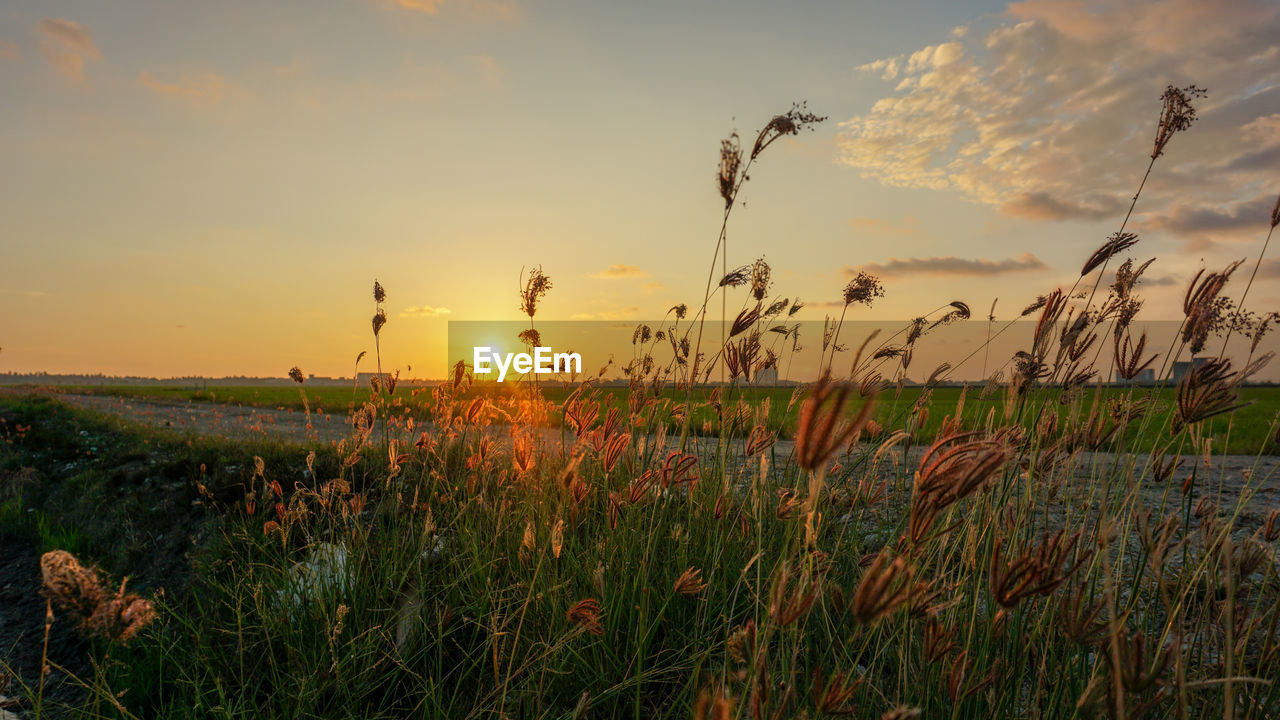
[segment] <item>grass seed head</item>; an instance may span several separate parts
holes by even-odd
[[[717,185],[720,196],[724,200],[726,209],[732,206],[738,182],[740,168],[743,156],[738,134],[735,132],[721,142],[719,167],[717,174]]]
[[[750,288],[751,293],[754,299],[762,302],[771,286],[771,268],[764,258],[760,258],[755,261],[751,267]]]
[[[752,149],[751,157],[754,161],[767,147],[780,137],[791,135],[796,135],[802,130],[825,121],[826,117],[807,112],[807,103],[802,102],[793,105],[787,113],[773,117],[770,121],[759,133]]]
[[[1035,595],[1047,596],[1069,578],[1083,561],[1078,559],[1071,563],[1081,532],[1068,536],[1061,530],[1050,537],[1047,533],[1041,543],[1034,548],[1026,551],[1009,561],[1005,561],[1003,552],[1004,538],[997,538],[992,551],[990,567],[992,594],[997,603],[1007,608],[1015,607],[1022,599]]]
[[[1214,358],[1194,367],[1179,381],[1176,392],[1176,411],[1173,424],[1174,432],[1212,417],[1238,409],[1248,403],[1238,403],[1237,382],[1238,377],[1231,372],[1231,361],[1226,358]]]
[[[586,598],[573,605],[566,613],[566,617],[569,622],[580,626],[596,636],[604,636],[604,629],[601,623],[602,615],[601,607],[598,601],[592,598]]]
[[[1192,84],[1180,89],[1169,84],[1162,96],[1162,107],[1152,151],[1150,156],[1153,160],[1161,156],[1174,134],[1187,130],[1197,120],[1197,114],[1192,102],[1207,95],[1207,91]]]
[[[1107,239],[1090,257],[1083,266],[1080,275],[1084,277],[1098,267],[1108,262],[1111,258],[1136,244],[1139,238],[1135,233],[1125,232],[1116,232]]]
[[[1233,261],[1221,271],[1206,274],[1203,268],[1193,277],[1184,296],[1183,308],[1185,319],[1182,330],[1182,341],[1189,344],[1190,350],[1193,354],[1201,351],[1210,333],[1221,328],[1234,306],[1231,300],[1221,295],[1223,289],[1235,270],[1241,265],[1243,261]]]
[[[849,611],[858,622],[865,624],[874,623],[910,601],[914,587],[911,581],[913,573],[905,558],[895,555],[886,549],[878,554],[864,573],[850,600]]]
[[[552,287],[552,281],[543,271],[540,265],[531,270],[525,279],[520,294],[521,301],[520,306],[521,311],[532,319],[536,313],[538,303]]]
[[[674,584],[674,591],[682,595],[691,596],[699,594],[708,586],[704,583],[701,577],[701,571],[695,567],[690,567],[681,574]]]
[[[869,419],[875,404],[875,395],[868,397],[853,420],[845,418],[845,409],[853,393],[850,385],[833,383],[825,374],[810,390],[801,407],[794,450],[798,464],[803,469],[812,471],[825,465],[838,450],[847,445],[848,441],[863,428]]]
[[[876,299],[885,295],[882,283],[878,277],[866,272],[858,272],[856,276],[847,283],[842,293],[844,304],[848,305],[856,303],[870,307]]]

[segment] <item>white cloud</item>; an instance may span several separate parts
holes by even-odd
[[[1209,89],[1209,97],[1197,104],[1201,118],[1190,130],[1175,137],[1159,160],[1138,206],[1136,227],[1188,233],[1200,223],[1228,232],[1240,225],[1261,229],[1266,217],[1249,220],[1261,194],[1276,192],[1274,172],[1280,161],[1280,114],[1280,7],[1251,0],[1148,0],[1099,2],[1095,0],[1032,0],[1009,5],[1002,23],[985,33],[953,33],[950,41],[859,67],[897,85],[863,113],[842,123],[841,161],[890,186],[952,191],[1012,215],[1035,219],[1121,219],[1147,165],[1164,87],[1194,83]]]

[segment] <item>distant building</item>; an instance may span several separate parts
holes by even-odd
[[[1175,382],[1181,381],[1192,369],[1200,367],[1210,360],[1206,357],[1197,358],[1193,357],[1190,361],[1178,361],[1173,364],[1171,379]]]
[[[776,386],[778,382],[778,373],[776,367],[767,367],[757,371],[753,380],[754,385]]]

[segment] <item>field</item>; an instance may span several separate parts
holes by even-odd
[[[1280,451],[1277,441],[1277,414],[1280,410],[1280,387],[1241,387],[1239,397],[1247,405],[1224,418],[1210,419],[1201,430],[1217,449],[1229,444],[1233,453],[1249,455]],[[68,387],[66,391],[140,398],[235,404],[267,408],[283,408],[304,411],[304,402],[296,387],[264,386],[224,386],[212,390],[171,386]],[[963,390],[965,395],[964,412],[970,418],[984,417],[993,410],[1003,414],[1008,400],[1004,392],[979,386],[967,388],[946,386],[930,388],[925,422],[915,431],[916,441],[933,441],[947,416],[953,414]],[[768,407],[764,425],[787,439],[794,436],[804,388],[746,386],[722,391],[728,400],[742,399],[749,408]],[[1139,433],[1128,438],[1129,449],[1149,451],[1158,446],[1169,428],[1176,401],[1174,387],[1125,389],[1107,386],[1099,392],[1104,407],[1132,396],[1152,398],[1151,420],[1141,426]],[[873,419],[886,429],[906,428],[924,390],[916,385],[882,392]],[[312,411],[344,415],[372,398],[369,388],[311,387],[306,390],[307,403]],[[703,435],[719,433],[719,417],[706,405],[711,389],[703,387],[693,390],[694,413],[692,427]],[[555,386],[541,388],[539,392],[552,409],[546,421],[553,427],[561,427],[562,415],[559,411],[573,389]],[[416,418],[430,413],[430,392],[419,389],[402,387],[400,400]],[[626,408],[629,390],[619,387],[601,387],[601,407]],[[513,387],[473,389],[458,395],[462,406],[479,396],[496,397],[520,392]],[[665,407],[677,406],[686,400],[681,392],[665,388],[661,394]],[[1050,408],[1062,402],[1061,391],[1045,391],[1039,401]],[[1096,400],[1090,392],[1080,393],[1079,408],[1087,414]]]
[[[1230,334],[1258,340],[1279,316],[1245,310],[1249,285],[1228,284],[1237,265],[1191,279],[1176,345],[1152,350],[1129,326],[1142,307],[1125,224],[1087,259],[1074,286],[1049,288],[1021,313],[1038,321],[1030,343],[982,387],[951,388],[941,366],[923,388],[899,388],[912,352],[940,325],[970,320],[970,307],[956,300],[909,323],[895,346],[839,336],[844,317],[884,295],[879,278],[860,272],[850,279],[820,349],[832,356],[821,375],[795,391],[758,389],[744,380],[787,359],[762,350],[766,332],[789,333],[790,300],[772,297],[768,262],[729,269],[727,226],[753,162],[775,140],[823,120],[797,107],[770,120],[750,148],[725,140],[718,184],[725,209],[704,299],[672,308],[678,335],[638,338],[627,389],[594,386],[478,388],[461,365],[449,382],[429,388],[394,387],[389,373],[360,389],[310,387],[296,366],[291,388],[77,388],[154,400],[275,407],[343,417],[340,441],[231,440],[82,411],[57,391],[27,389],[0,394],[0,538],[11,551],[0,567],[0,708],[39,718],[831,718],[1274,718],[1280,716],[1280,508],[1276,438],[1278,389],[1250,385],[1272,354],[1225,355]],[[1112,388],[1097,381],[1194,356],[1207,359],[1168,388]],[[1174,134],[1190,127],[1197,89],[1165,91],[1151,169]],[[531,346],[551,279],[538,266],[523,273],[518,298]],[[370,341],[377,364],[399,327],[386,311],[387,288],[374,281]],[[733,325],[724,342],[701,337],[699,319],[719,314]],[[713,370],[729,378],[725,388],[704,387]]]

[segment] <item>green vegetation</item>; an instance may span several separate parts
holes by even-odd
[[[23,486],[21,502],[78,531],[74,547],[116,575],[136,574],[131,587],[160,597],[161,619],[126,647],[95,640],[83,703],[93,717],[459,717],[471,715],[685,717],[701,695],[744,703],[785,678],[792,693],[770,693],[764,707],[816,717],[847,709],[872,718],[902,702],[923,708],[925,715],[1016,715],[1028,686],[1038,689],[1048,717],[1071,716],[1080,697],[1105,702],[1108,660],[1084,658],[1097,639],[1073,638],[1063,628],[1106,634],[1074,613],[1126,616],[1121,662],[1134,663],[1135,643],[1157,643],[1144,652],[1170,653],[1169,623],[1187,624],[1178,646],[1185,679],[1177,686],[1161,655],[1143,660],[1162,679],[1127,702],[1186,702],[1194,717],[1217,712],[1224,700],[1214,648],[1216,593],[1232,594],[1249,621],[1239,645],[1239,677],[1269,678],[1277,662],[1275,546],[1231,531],[1253,490],[1274,478],[1258,476],[1241,491],[1240,504],[1207,510],[1170,481],[1152,486],[1150,462],[1139,456],[1088,467],[1072,489],[1083,507],[1096,507],[1114,536],[1098,551],[1093,517],[1068,515],[1055,521],[1076,541],[1040,572],[1061,573],[1065,587],[1003,605],[992,601],[992,568],[1036,550],[1051,522],[1037,488],[1061,482],[1055,469],[1029,486],[1018,472],[1001,472],[972,497],[947,507],[917,540],[911,465],[868,445],[829,478],[810,516],[804,489],[824,475],[768,448],[764,464],[741,449],[685,467],[666,450],[629,443],[617,455],[586,440],[573,451],[537,446],[531,467],[519,460],[526,430],[516,429],[509,449],[495,451],[469,423],[388,465],[378,430],[370,423],[339,453],[321,451],[308,467],[307,448],[274,444],[236,445],[140,430],[36,398],[7,409],[27,431],[2,446],[5,472],[35,466],[43,482]],[[1164,505],[1190,525],[1175,532],[1177,551],[1143,544],[1137,513]],[[1243,717],[1266,717],[1280,702],[1278,690],[1252,679],[1235,687]],[[1050,453],[1044,437],[1008,459],[1007,467],[1040,466]],[[1177,574],[1150,568],[1151,553],[1185,557]],[[1105,607],[1119,577],[1128,590]],[[1246,570],[1233,564],[1266,547]],[[156,536],[174,537],[175,546],[156,547]],[[62,540],[41,533],[46,549]]]
[[[1280,387],[1258,386],[1240,388],[1239,395],[1247,405],[1228,417],[1206,422],[1205,431],[1218,449],[1229,441],[1234,454],[1280,453],[1275,427],[1280,413]],[[163,386],[111,386],[71,389],[75,391],[138,398],[240,404],[256,407],[301,410],[305,407],[296,387],[266,386],[238,386],[208,390]],[[802,389],[747,387],[740,389],[726,387],[722,391],[726,398],[740,398],[753,408],[768,402],[767,427],[786,437],[794,437]],[[1103,406],[1132,396],[1150,398],[1152,419],[1141,436],[1129,438],[1130,448],[1149,451],[1163,441],[1156,428],[1168,428],[1175,405],[1175,387],[1156,388],[1102,388]],[[892,429],[902,427],[925,391],[916,385],[889,389],[882,394],[874,418],[881,426]],[[366,387],[353,394],[352,388],[306,387],[306,397],[311,410],[344,415],[351,411],[353,396],[356,408],[371,400],[371,391]],[[933,441],[946,416],[953,414],[963,389],[947,386],[930,388],[925,423],[916,436],[919,441]],[[1009,398],[1001,389],[985,393],[983,386],[965,389],[965,412],[973,418],[990,412],[1003,413]],[[694,389],[693,428],[703,434],[718,434],[718,418],[708,404],[711,388]],[[418,416],[430,413],[431,390],[401,386],[396,396]],[[473,388],[458,397],[463,406],[476,397],[512,397],[521,391],[519,385],[500,388]],[[602,406],[626,410],[629,390],[623,387],[601,387]],[[574,389],[561,386],[544,386],[539,392],[554,409],[562,406]],[[671,407],[685,401],[684,392],[667,388],[660,395]],[[1086,413],[1094,401],[1093,390],[1079,391]],[[1061,390],[1046,389],[1042,396],[1051,401],[1061,401]],[[553,409],[548,422],[559,427],[562,415]]]

